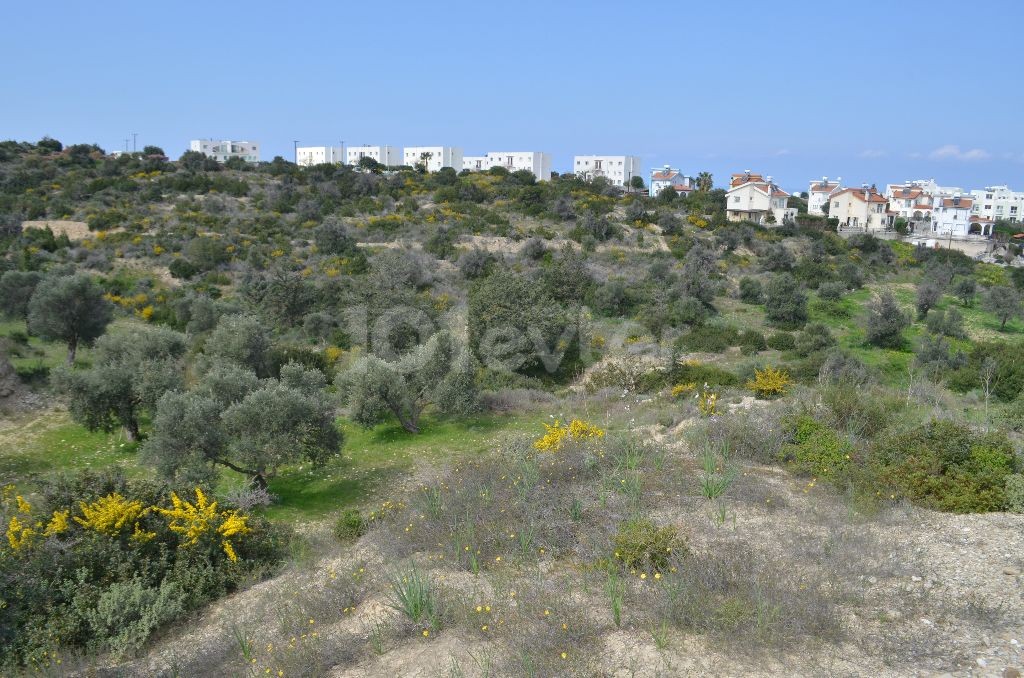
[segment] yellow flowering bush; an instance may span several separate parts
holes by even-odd
[[[600,438],[605,435],[605,431],[590,423],[574,418],[567,424],[563,425],[560,420],[556,420],[551,425],[543,424],[546,431],[543,436],[534,441],[533,446],[537,450],[547,452],[556,452],[560,450],[565,440],[570,439],[580,440],[585,439]]]
[[[771,367],[766,367],[762,370],[755,370],[755,378],[747,382],[746,387],[754,392],[758,397],[765,398],[771,398],[784,394],[793,383],[787,372]]]
[[[118,536],[126,525],[133,524],[147,514],[151,509],[144,507],[141,501],[127,499],[119,493],[115,492],[88,504],[80,502],[79,506],[82,513],[82,517],[76,516],[73,520],[86,529],[95,531],[108,536]]]
[[[691,383],[678,384],[673,387],[671,391],[671,396],[674,398],[691,392],[696,389],[696,383],[690,382]]]
[[[196,502],[183,501],[176,493],[171,493],[172,509],[154,508],[159,514],[169,519],[168,528],[183,537],[182,547],[196,546],[201,539],[210,537],[219,538],[221,547],[231,562],[236,562],[238,558],[230,539],[250,532],[247,522],[248,517],[235,511],[218,511],[218,503],[207,498],[200,488],[195,488]]]

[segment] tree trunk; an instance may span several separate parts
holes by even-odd
[[[69,367],[74,365],[77,349],[78,340],[77,337],[68,341],[68,350],[67,354],[66,363]]]
[[[260,490],[267,490],[268,486],[267,480],[262,473],[255,473],[252,479],[253,484],[257,486]]]
[[[137,442],[140,438],[140,434],[138,422],[135,419],[131,419],[123,424],[123,428],[126,438],[131,442]]]

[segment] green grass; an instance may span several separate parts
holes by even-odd
[[[95,470],[120,466],[128,475],[143,476],[147,472],[136,464],[136,444],[127,442],[121,433],[90,432],[72,421],[66,412],[46,410],[12,420],[0,428],[0,484],[13,483],[32,487],[38,479],[64,472],[72,473],[90,469]]]
[[[410,434],[396,424],[385,424],[366,430],[345,421],[340,423],[346,437],[342,458],[316,469],[307,464],[287,467],[269,484],[269,490],[281,500],[267,510],[270,517],[293,521],[321,518],[345,508],[365,502],[371,496],[384,494],[389,485],[411,470],[418,461],[435,462],[484,454],[494,449],[496,439],[505,433],[538,432],[543,418],[540,414],[504,415],[482,414],[458,420],[424,419],[421,434]],[[242,479],[236,475],[227,482],[238,482]]]

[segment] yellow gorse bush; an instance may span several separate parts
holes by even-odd
[[[746,387],[762,398],[768,398],[780,395],[786,392],[793,382],[787,372],[770,367],[766,367],[762,370],[755,370],[755,378],[747,382]]]
[[[6,532],[6,536],[12,550],[19,551],[31,546],[36,533],[29,524],[22,523],[17,516],[12,516],[9,522]]]
[[[248,518],[236,511],[217,511],[217,501],[210,502],[200,488],[195,488],[196,499],[194,503],[182,500],[175,493],[171,493],[172,509],[155,508],[157,512],[170,520],[168,527],[183,537],[182,547],[196,546],[203,537],[208,535],[220,537],[222,550],[233,563],[239,559],[229,538],[250,533],[247,523]]]
[[[560,450],[564,441],[568,439],[577,439],[600,438],[605,435],[605,431],[594,425],[578,419],[572,419],[568,424],[564,425],[557,419],[552,425],[543,424],[546,431],[543,436],[534,441],[533,445],[535,449],[547,452],[556,452]]]
[[[125,526],[136,522],[150,512],[151,508],[144,507],[140,500],[130,500],[115,492],[88,504],[80,501],[81,517],[75,516],[73,520],[86,529],[93,530],[109,536],[118,536]]]
[[[684,394],[694,391],[696,388],[696,382],[689,382],[691,383],[679,384],[675,385],[672,389],[671,394],[672,397],[677,397]]]

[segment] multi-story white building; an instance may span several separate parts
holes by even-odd
[[[888,229],[891,225],[892,215],[888,214],[886,197],[878,192],[874,186],[858,188],[848,188],[837,192],[830,197],[829,217],[838,219],[840,229],[846,229],[873,231],[882,231]]]
[[[589,155],[585,156],[575,156],[573,170],[576,175],[587,180],[592,180],[602,176],[614,185],[623,187],[628,185],[634,176],[641,176],[640,158],[635,156],[622,156]]]
[[[351,165],[358,165],[360,159],[367,157],[385,166],[391,167],[401,164],[401,149],[397,147],[384,145],[362,145],[349,147],[346,152],[346,164]]]
[[[402,165],[413,167],[422,164],[428,172],[435,172],[444,167],[449,167],[461,172],[463,168],[463,157],[461,148],[454,147],[433,146],[429,147],[404,147]]]
[[[951,197],[940,197],[935,200],[932,213],[932,233],[942,236],[965,237],[970,233],[971,221],[971,211],[974,203],[973,199],[957,195]]]
[[[510,152],[505,151],[501,152],[489,152],[483,156],[463,156],[463,169],[474,171],[485,171],[494,167],[503,167],[510,172],[524,170],[532,172],[538,181],[550,181],[551,173],[551,157],[549,153],[534,151],[526,151]]]
[[[311,166],[321,164],[341,164],[345,162],[344,149],[340,146],[315,146],[313,147],[298,147],[296,150],[296,161],[299,166]]]
[[[972,214],[993,221],[1005,220],[1015,224],[1024,220],[1024,192],[1013,191],[1006,185],[987,187],[983,189],[969,191],[973,200]]]
[[[809,187],[807,208],[810,215],[825,216],[824,206],[828,204],[830,197],[841,189],[841,177],[831,182],[827,176],[818,181],[811,181]]]
[[[797,209],[788,207],[789,193],[781,189],[772,181],[772,176],[764,177],[746,170],[742,173],[732,175],[729,188],[726,194],[727,219],[731,221],[750,221],[760,224],[781,224],[796,219]]]
[[[222,163],[232,158],[240,158],[245,161],[254,163],[259,161],[259,146],[258,142],[225,140],[202,139],[190,141],[190,150],[202,153]]]
[[[678,169],[673,168],[669,165],[664,165],[663,168],[651,170],[649,185],[649,195],[654,198],[664,189],[670,187],[674,188],[678,194],[687,195],[697,189],[694,180],[689,176],[681,174]]]

